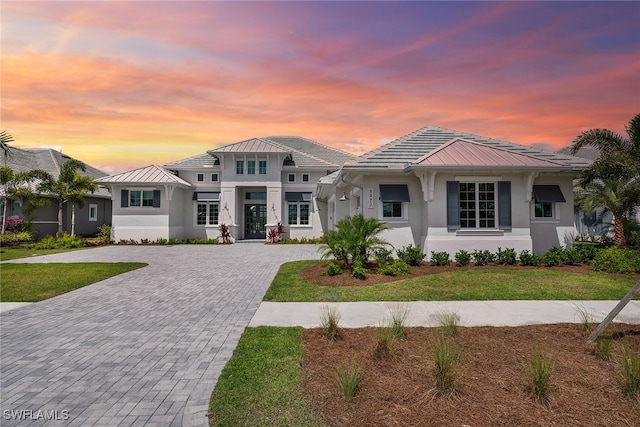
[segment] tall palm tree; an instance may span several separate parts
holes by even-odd
[[[571,153],[576,154],[579,149],[585,146],[595,147],[600,153],[599,157],[587,168],[582,172],[580,183],[582,190],[578,190],[578,196],[577,205],[582,204],[586,213],[592,212],[599,206],[614,215],[614,228],[616,245],[621,246],[625,244],[624,231],[624,219],[635,216],[640,204],[640,114],[636,114],[625,128],[629,137],[625,137],[607,129],[592,129],[584,132],[575,139],[571,147]]]
[[[2,150],[3,162],[3,166],[7,168],[7,160],[10,155],[10,146],[9,144],[14,142],[13,137],[5,130],[0,130],[0,150]]]
[[[87,193],[96,191],[97,186],[94,182],[93,178],[81,174],[81,172],[86,172],[86,165],[82,162],[75,159],[71,159],[62,165],[59,176],[57,180],[52,178],[42,182],[39,188],[41,191],[49,193],[57,200],[58,206],[58,235],[63,234],[63,208],[64,204],[70,203],[72,208],[71,225],[71,234],[75,236],[75,205],[82,207],[84,203],[84,198]]]
[[[3,209],[2,214],[2,221],[0,233],[4,234],[6,230],[7,208],[9,200],[23,200],[23,206],[26,201],[29,201],[29,208],[35,208],[42,204],[35,202],[39,195],[32,189],[31,185],[39,180],[42,181],[50,178],[49,174],[41,170],[33,170],[26,172],[14,172],[12,168],[4,166],[0,168],[0,187],[2,191],[1,197]],[[27,208],[23,212],[28,213]]]
[[[580,205],[587,214],[593,213],[596,208],[600,207],[604,209],[601,215],[611,212],[614,217],[614,241],[617,246],[625,246],[625,240],[623,219],[635,216],[639,208],[638,204],[633,201],[640,199],[640,180],[628,180],[624,178],[610,178],[602,180],[596,180],[586,185],[577,195],[576,204]]]

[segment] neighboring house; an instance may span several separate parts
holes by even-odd
[[[346,216],[360,213],[385,221],[389,228],[383,236],[397,248],[410,244],[417,244],[427,253],[445,251],[452,256],[460,249],[470,251],[487,249],[495,252],[498,248],[513,248],[519,252],[526,249],[541,254],[551,246],[567,244],[575,233],[573,205],[573,180],[589,162],[579,158],[456,131],[435,127],[425,127],[369,152],[346,164],[336,173],[319,180],[316,198],[328,206],[328,226]]]
[[[54,149],[21,149],[10,146],[5,166],[12,168],[16,172],[24,172],[37,169],[45,170],[57,180],[62,165],[72,158]],[[81,235],[88,235],[95,234],[101,225],[111,223],[111,195],[105,188],[99,188],[96,192],[87,194],[82,208],[76,207],[75,233]],[[47,235],[55,235],[58,230],[58,208],[57,201],[51,198],[49,206],[38,208],[31,213],[33,227],[37,234],[36,238],[41,238]],[[27,202],[22,200],[10,200],[7,207],[7,217],[27,219],[23,213]],[[63,223],[64,231],[71,232],[71,208],[70,204],[65,204],[63,210]],[[86,164],[87,170],[83,174],[96,178],[107,176],[103,172]],[[0,200],[0,216],[2,212],[2,204]],[[48,194],[42,194],[44,198]]]
[[[282,223],[285,227],[289,238],[320,237],[326,228],[326,214],[317,203],[313,193],[320,178],[337,170],[354,156],[301,137],[272,136],[252,139],[210,150],[204,154],[170,163],[162,167],[154,165],[98,179],[97,183],[109,188],[113,196],[113,240],[132,239],[136,240],[166,238],[215,238],[220,236],[219,224],[229,225],[233,239],[266,239],[268,230]]]
[[[386,222],[389,228],[384,235],[396,248],[417,243],[425,252],[446,251],[453,255],[459,250],[513,248],[519,252],[526,249],[541,253],[551,246],[567,244],[575,234],[572,182],[590,162],[585,159],[436,127],[425,127],[357,158],[353,156],[300,137],[275,137],[257,138],[217,148],[198,156],[160,166],[151,166],[99,179],[98,183],[109,187],[114,199],[113,230],[115,239],[219,237],[219,224],[229,225],[234,239],[265,239],[267,231],[279,222],[285,225],[289,237],[318,237],[344,217],[360,213]]]

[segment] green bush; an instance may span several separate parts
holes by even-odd
[[[398,258],[402,260],[411,266],[419,266],[426,256],[417,245],[410,245],[399,249],[396,251]]]
[[[538,266],[540,265],[542,261],[542,257],[538,256],[538,255],[527,250],[522,250],[519,257],[521,265],[526,266]]]
[[[638,250],[619,248],[612,247],[599,251],[593,260],[590,265],[593,270],[598,271],[602,271],[610,273],[632,274],[640,271],[640,251]]]
[[[97,238],[99,243],[102,244],[110,244],[111,242],[111,236],[112,226],[107,224],[104,224],[99,227],[98,228]]]
[[[475,250],[472,255],[474,262],[475,266],[483,266],[488,264],[494,261],[494,255],[488,250]]]
[[[326,274],[330,276],[334,276],[342,273],[343,271],[339,263],[333,261],[331,262],[330,262],[326,269]]]
[[[503,265],[515,265],[517,262],[517,254],[515,250],[511,248],[507,248],[503,250],[499,247],[497,252],[495,258],[496,263]]]
[[[557,266],[565,263],[565,259],[564,248],[555,246],[548,249],[543,256],[543,263],[550,267],[553,266]]]
[[[411,271],[409,264],[402,260],[395,260],[393,265],[397,272],[401,274],[409,274]]]
[[[461,266],[459,267],[465,266],[469,264],[471,260],[471,254],[468,252],[464,250],[459,250],[455,255],[455,260],[457,264],[457,266]]]
[[[379,267],[381,268],[392,265],[394,261],[393,257],[393,253],[390,249],[384,248],[378,248],[374,250],[374,257]]]
[[[366,270],[363,266],[359,265],[354,265],[352,269],[352,276],[355,278],[362,280],[366,279]]]
[[[564,263],[567,265],[572,265],[581,264],[582,262],[582,258],[581,254],[577,250],[573,248],[569,248],[564,251]]]
[[[32,240],[32,234],[27,231],[21,231],[23,232],[9,233],[0,235],[0,245],[7,245],[21,243],[28,242]]]
[[[577,241],[573,243],[572,247],[578,254],[580,259],[579,263],[589,263],[596,255],[599,250],[596,243],[588,242],[579,242]]]
[[[389,276],[396,276],[398,272],[397,271],[395,267],[391,264],[384,264],[383,266],[378,268],[378,274],[381,274]]]
[[[431,259],[430,261],[432,266],[441,266],[448,265],[450,264],[450,260],[448,252],[436,252],[432,251],[431,254]]]
[[[77,236],[72,236],[65,232],[61,237],[56,237],[48,235],[39,241],[30,246],[31,248],[36,249],[40,249],[77,248],[85,246],[85,242],[81,237]]]

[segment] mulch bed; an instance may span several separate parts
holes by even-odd
[[[640,345],[640,325],[613,324],[606,334],[617,333],[612,345],[611,361],[602,361],[592,353],[595,344],[586,342],[587,333],[581,325],[569,324],[518,327],[494,327],[458,328],[459,332],[454,341],[462,350],[462,363],[457,373],[456,393],[450,398],[435,393],[430,342],[439,332],[437,328],[408,328],[406,339],[399,343],[392,359],[376,357],[374,350],[376,341],[376,328],[342,329],[340,340],[331,341],[323,337],[318,329],[305,330],[303,334],[305,356],[303,362],[304,393],[314,408],[329,425],[340,426],[614,426],[640,426],[640,399],[625,398],[621,388],[622,380],[620,363],[622,346],[639,349]],[[525,363],[531,356],[536,345],[552,358],[555,367],[549,401],[545,404],[534,401],[526,382]],[[357,364],[363,373],[358,395],[349,403],[340,394],[336,380],[336,369],[347,364]]]

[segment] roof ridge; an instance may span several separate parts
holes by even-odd
[[[294,135],[272,135],[265,138],[298,138],[312,143],[317,145],[328,149],[334,151],[347,155],[351,157],[356,157],[354,154],[347,152],[343,150],[332,147],[325,144],[321,143],[318,142],[305,137]]]

